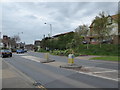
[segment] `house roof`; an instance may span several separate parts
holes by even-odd
[[[67,34],[74,33],[72,30],[71,32],[69,32],[58,34],[52,37],[57,37],[62,36]]]
[[[118,14],[114,15],[110,16],[114,19],[118,19]]]
[[[120,14],[117,14],[115,15],[110,16],[113,17],[111,18],[115,20],[118,19],[118,15],[120,15]],[[94,19],[89,27],[90,28],[92,28],[94,21]]]

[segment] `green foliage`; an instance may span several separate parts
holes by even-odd
[[[86,45],[81,45],[75,49],[73,50],[77,53],[80,53],[84,55],[101,55],[114,56],[118,56],[119,55],[118,50],[119,45],[107,44],[103,44],[101,48],[99,48],[99,45],[89,45],[89,49],[86,49]]]
[[[74,36],[74,33],[67,33],[69,34],[62,35],[57,38],[58,39],[54,38],[53,39],[51,38],[47,38],[43,39],[41,43],[41,47],[44,49],[47,47],[51,49],[49,50],[56,50],[54,49],[65,50],[67,47],[68,49],[67,45],[69,42],[70,44]]]
[[[68,56],[68,54],[72,53],[72,49],[74,52],[75,57],[76,56],[85,55],[96,55],[111,56],[119,56],[119,52],[118,48],[120,47],[119,45],[107,44],[103,44],[101,49],[99,46],[100,45],[89,45],[89,49],[87,49],[85,44],[83,45],[79,45],[81,46],[71,49],[61,50],[54,50],[52,54],[55,55],[59,55]]]
[[[67,49],[65,50],[55,50],[51,53],[54,55],[67,56],[71,53],[72,53],[72,50],[71,49]]]
[[[41,48],[38,52],[49,52],[47,51],[46,50]]]
[[[103,12],[98,15],[100,16],[96,16],[96,17],[93,22],[93,30],[92,35],[96,34],[98,38],[98,39],[101,43],[104,39],[109,39],[111,38],[108,36],[110,36],[110,33],[113,27],[109,21],[108,20],[108,16],[110,15],[105,15],[105,13]],[[108,38],[106,38],[106,36],[107,34],[107,36],[108,37],[110,38]],[[100,42],[100,46],[101,48],[101,44]]]

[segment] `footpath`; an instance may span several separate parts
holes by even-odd
[[[0,71],[2,71],[2,77],[1,76],[0,78],[2,78],[2,84],[2,88],[34,88],[33,83],[34,81],[30,78],[28,77],[24,74],[19,71],[8,63],[4,61],[3,61],[0,57],[0,62],[2,60],[2,65],[2,70],[1,69]]]

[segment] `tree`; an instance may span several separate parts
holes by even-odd
[[[93,22],[94,22],[93,25],[93,30],[94,34],[97,34],[98,38],[98,39],[100,42],[100,47],[101,49],[101,44],[103,40],[107,35],[108,37],[110,33],[110,29],[111,31],[112,27],[110,27],[108,19],[108,15],[104,15],[106,14],[103,12],[102,12],[98,14],[100,15],[98,16],[96,16]]]
[[[17,46],[17,42],[21,41],[20,40],[20,37],[17,35],[12,36],[9,40],[9,43],[12,48],[16,48]]]
[[[75,44],[76,44],[76,46],[79,46],[80,44],[82,44],[82,41],[84,40],[85,37],[88,35],[89,27],[87,25],[80,25],[78,28],[75,29],[75,35],[74,34]],[[88,48],[88,45],[87,45],[87,48]],[[88,43],[87,44],[88,44]]]
[[[21,40],[19,36],[20,35],[14,35],[12,38],[16,41],[14,42],[19,42]]]

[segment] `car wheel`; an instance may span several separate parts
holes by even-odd
[[[12,54],[9,56],[12,57]]]
[[[4,58],[4,55],[1,55],[2,58]]]

